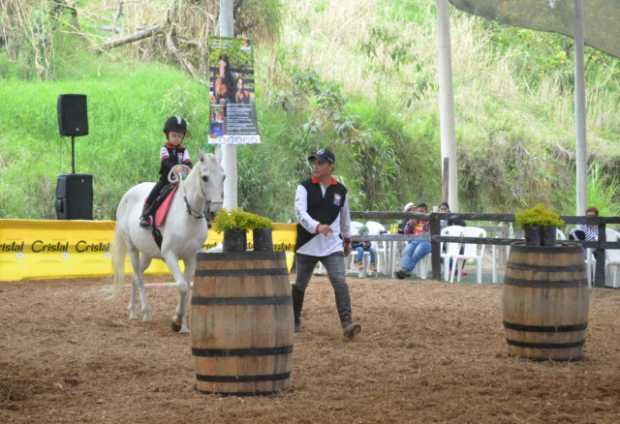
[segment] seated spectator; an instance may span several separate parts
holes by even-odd
[[[376,263],[377,260],[376,249],[372,246],[370,241],[363,241],[357,242],[353,241],[351,247],[352,251],[355,255],[354,258],[354,262],[356,269],[360,272],[364,272],[364,263],[363,265],[364,252],[369,252],[370,260],[370,272],[376,273],[377,269]],[[365,226],[360,229],[360,235],[368,235],[368,230]]]
[[[412,234],[419,237],[409,241],[403,250],[401,261],[401,268],[395,274],[398,279],[403,279],[409,276],[419,261],[431,252],[430,235],[430,224],[428,220],[420,219],[411,219],[406,224],[403,230],[403,234]],[[428,213],[428,208],[425,203],[421,203],[416,207],[415,212],[420,213]]]
[[[466,224],[464,220],[459,218],[454,218],[456,219],[444,219],[440,220],[440,228],[442,231],[445,227],[449,226],[454,225],[466,226]],[[441,213],[451,213],[449,205],[447,202],[443,202],[439,205],[438,212]]]
[[[569,233],[569,240],[594,241],[598,241],[598,225],[591,225],[583,224]],[[599,210],[595,207],[589,207],[586,211],[586,217],[595,217],[599,216]]]
[[[400,234],[404,234],[404,230],[405,226],[409,220],[409,218],[403,218],[403,219],[400,224],[399,222],[397,233]],[[408,202],[404,207],[403,212],[408,213],[406,212],[411,212],[415,210],[416,206],[413,202]]]
[[[579,227],[570,232],[568,236],[569,240],[594,241],[598,241],[598,225],[593,225],[581,224]],[[589,207],[586,211],[586,217],[595,217],[599,216],[599,210],[595,207]],[[595,259],[598,259],[596,250],[592,252]]]

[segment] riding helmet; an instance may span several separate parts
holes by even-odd
[[[163,131],[166,134],[171,131],[182,133],[186,134],[187,128],[187,122],[183,117],[179,116],[172,116],[167,119],[164,126]]]

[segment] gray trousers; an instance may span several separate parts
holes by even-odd
[[[340,251],[324,257],[319,257],[300,254],[296,254],[296,279],[292,289],[302,293],[302,297],[310,281],[312,274],[317,262],[321,262],[327,271],[329,279],[334,290],[337,309],[341,323],[343,327],[349,324],[352,320],[350,295],[348,286],[345,279],[345,273],[344,254]]]

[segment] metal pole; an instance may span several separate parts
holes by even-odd
[[[71,146],[72,170],[72,174],[75,174],[75,140],[74,136],[71,136]]]
[[[230,145],[226,144],[221,146],[222,165],[226,178],[224,182],[224,198],[223,207],[229,209],[238,207],[238,191],[237,154],[236,145]],[[233,0],[220,0],[219,26],[220,36],[227,37],[234,37],[234,27],[233,4]]]
[[[438,60],[439,76],[439,97],[440,125],[442,168],[442,176],[446,173],[444,169],[444,162],[447,157],[448,168],[447,170],[448,178],[448,193],[447,200],[453,212],[458,212],[459,208],[458,199],[458,187],[455,134],[454,101],[452,83],[451,46],[450,27],[447,0],[436,0],[438,14],[437,23]]]
[[[575,47],[575,107],[576,129],[576,215],[581,216],[585,215],[587,200],[587,155],[586,132],[586,108],[585,89],[584,66],[584,34],[583,9],[582,0],[575,0],[575,29],[574,33]]]

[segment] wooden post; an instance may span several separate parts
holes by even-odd
[[[605,259],[605,250],[600,247],[601,242],[606,242],[606,223],[598,223],[598,235],[599,247],[597,247],[595,251],[596,253],[596,265],[595,274],[594,287],[605,287],[605,270],[606,266]]]
[[[431,249],[432,277],[435,280],[441,280],[441,259],[440,242],[435,240],[433,236],[439,236],[441,231],[440,228],[440,220],[438,215],[434,213],[431,213],[430,220],[431,242]]]

